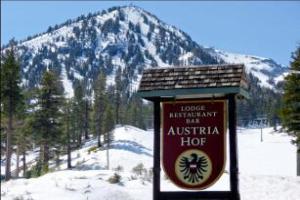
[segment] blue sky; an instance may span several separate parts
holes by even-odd
[[[64,1],[1,1],[1,44],[5,44],[14,36],[17,40],[26,38],[27,36],[46,31],[48,26],[62,23],[68,19],[73,19],[80,15],[98,11],[113,6],[134,4],[152,13],[165,22],[179,28],[191,36],[193,40],[204,46],[210,46],[231,52],[255,55],[265,57],[269,57],[282,64],[288,65],[290,60],[291,54],[300,43],[300,2],[295,1],[287,2],[274,2],[270,1],[262,2],[255,1],[251,2],[234,1],[228,2],[216,1],[212,2],[196,1],[167,1],[163,2],[153,1],[144,1],[140,2],[130,1]]]

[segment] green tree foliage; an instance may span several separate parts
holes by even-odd
[[[83,82],[80,82],[75,84],[74,101],[74,107],[73,105],[74,111],[74,115],[76,123],[75,125],[76,125],[75,133],[77,137],[77,144],[79,148],[82,144],[82,136],[84,129],[85,123],[84,125],[85,118],[85,114],[84,109],[85,111],[84,93]]]
[[[116,124],[117,124],[121,123],[120,116],[121,103],[122,91],[122,71],[120,67],[119,67],[116,72],[115,81],[115,105],[116,111],[115,109],[116,115],[115,113],[116,119]]]
[[[101,28],[101,32],[105,35],[108,35],[108,33],[112,33],[117,34],[119,31],[120,25],[118,20],[109,19],[105,21]]]
[[[63,136],[62,143],[66,146],[67,152],[67,167],[68,169],[72,168],[71,159],[71,153],[72,147],[71,148],[71,143],[72,119],[72,99],[70,100],[66,100],[63,109],[64,113],[63,117],[64,121],[63,127],[64,125],[63,132],[64,133]]]
[[[17,148],[17,156],[20,155],[22,155],[22,160],[21,158],[22,164],[23,176],[24,174],[25,176],[27,168],[26,159],[27,151],[32,149],[33,145],[33,141],[32,128],[31,123],[32,125],[32,115],[27,113],[26,114],[22,116],[24,117],[23,120],[20,120],[21,124],[19,125],[21,125],[17,130],[15,141],[14,143],[16,144]]]
[[[87,81],[85,81],[84,88],[84,119],[83,117],[84,121],[84,136],[85,140],[89,139],[89,132],[90,124],[89,126],[90,116],[90,110],[91,110],[90,106],[90,102],[89,98],[90,94],[88,93],[90,93],[90,89],[88,87]]]
[[[145,129],[146,127],[146,119],[149,119],[148,113],[151,116],[152,113],[144,112],[146,111],[146,107],[143,103],[141,99],[142,98],[137,97],[135,93],[134,93],[131,98],[129,103],[127,107],[126,118],[126,123],[140,128]]]
[[[48,170],[49,161],[50,157],[50,148],[57,144],[61,143],[62,129],[62,108],[64,100],[63,93],[63,87],[61,82],[56,74],[51,71],[46,71],[43,75],[41,83],[37,93],[37,101],[34,114],[33,124],[33,128],[35,135],[36,142],[41,146],[41,157],[40,159],[42,163],[44,172]]]
[[[105,107],[107,95],[106,94],[106,78],[105,74],[101,72],[95,82],[94,87],[94,118],[93,116],[94,123],[94,127],[97,139],[98,147],[100,147],[102,146],[101,141],[101,135],[103,135],[103,126]]]
[[[106,107],[105,114],[104,130],[105,134],[104,136],[104,140],[107,146],[107,168],[108,170],[110,165],[109,162],[109,152],[110,146],[112,139],[112,131],[114,127],[115,123],[114,124],[114,119],[113,110],[109,103]]]
[[[297,137],[297,141],[299,144],[300,140],[300,47],[298,47],[298,48],[292,57],[293,59],[290,66],[290,73],[289,75],[285,77],[285,81],[284,92],[283,101],[282,118],[283,125],[287,128],[288,132],[296,136]]]
[[[283,98],[283,107],[281,111],[281,116],[284,128],[285,127],[288,132],[296,137],[296,143],[298,148],[297,153],[297,175],[300,176],[300,45],[292,56],[293,60],[290,65],[290,71],[289,75],[285,77],[284,93]]]
[[[15,133],[13,137],[13,143],[16,147],[16,176],[18,177],[20,169],[20,165],[19,160],[20,156],[22,156],[23,166],[23,174],[27,173],[26,172],[26,151],[27,151],[32,148],[32,130],[30,126],[31,118],[32,120],[30,113],[28,112],[30,108],[29,98],[30,92],[25,89],[22,88],[22,100],[18,107],[18,110],[17,115],[15,119],[14,127]]]
[[[104,127],[105,137],[104,136],[105,140],[105,144],[106,143],[109,145],[112,139],[111,132],[113,129],[115,125],[114,120],[113,110],[110,104],[107,104],[105,111]]]
[[[78,148],[78,131],[79,133],[78,126],[78,115],[77,110],[78,108],[76,104],[75,97],[69,99],[68,103],[70,104],[70,128],[71,136],[70,136],[72,148],[76,145]]]
[[[1,62],[1,113],[5,117],[7,117],[6,145],[6,158],[5,179],[8,180],[11,178],[11,165],[12,143],[12,138],[14,130],[13,123],[15,115],[16,116],[20,103],[22,100],[21,90],[19,84],[20,86],[20,69],[19,64],[17,61],[14,46],[11,46],[11,48],[7,50]]]

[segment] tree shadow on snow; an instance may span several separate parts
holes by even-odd
[[[146,155],[152,157],[152,154],[151,154],[146,151],[151,151],[150,149],[143,146],[136,142],[127,140],[120,140],[116,141],[111,144],[111,148],[116,149],[129,151],[137,154],[141,154]]]

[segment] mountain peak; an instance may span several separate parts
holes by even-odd
[[[98,74],[102,71],[106,73],[108,86],[114,84],[114,79],[117,69],[121,68],[127,80],[124,88],[134,90],[137,86],[143,69],[151,67],[160,67],[211,64],[216,64],[233,61],[227,58],[232,54],[216,50],[212,48],[205,48],[195,42],[187,34],[173,26],[167,24],[159,19],[154,15],[135,5],[127,5],[129,6],[114,7],[101,11],[80,16],[72,20],[68,20],[60,25],[50,26],[46,32],[30,37],[23,41],[19,41],[17,47],[20,57],[23,81],[23,84],[31,88],[36,86],[39,82],[42,74],[47,68],[55,70],[62,78],[65,88],[70,91],[75,83],[82,80],[92,85]],[[275,69],[267,71],[263,69],[262,73],[272,77],[274,70],[276,71],[276,76],[283,72],[278,65],[268,64],[266,60],[263,63]],[[256,71],[249,63],[245,63],[246,67],[252,71]],[[72,91],[68,93],[72,96]],[[236,59],[236,62],[242,60]],[[273,82],[268,85],[272,86]]]

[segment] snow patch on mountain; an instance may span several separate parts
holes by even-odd
[[[275,78],[274,77],[275,83],[278,83],[284,81],[285,77],[290,73],[288,72],[284,72],[283,74],[278,76]]]
[[[74,26],[77,26],[81,23],[79,22],[77,23],[75,23],[70,26],[64,26],[54,31],[49,33],[45,33],[30,40],[25,41],[21,44],[31,49],[35,52],[36,52],[44,45],[53,43],[55,39],[62,36],[67,37],[73,37],[74,35],[73,31],[72,30]],[[57,47],[61,47],[66,45],[66,42],[55,42],[55,43]]]
[[[64,87],[65,93],[67,98],[72,98],[74,96],[74,92],[72,84],[72,82],[68,79],[65,65],[63,65],[61,76],[62,76],[61,79]]]
[[[232,53],[227,52],[220,50],[215,50],[215,51],[226,63],[230,63],[235,64],[241,63],[245,65],[247,73],[251,73],[260,80],[260,84],[262,87],[266,87],[272,89],[274,89],[274,84],[275,86],[278,82],[283,80],[283,75],[287,72],[288,68],[284,66],[277,63],[271,59],[257,56]]]

